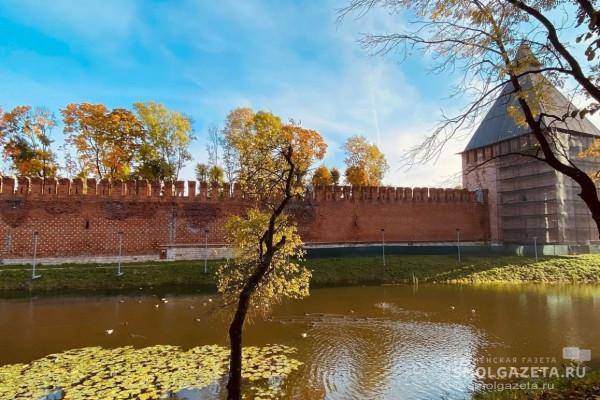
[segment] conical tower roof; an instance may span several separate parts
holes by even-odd
[[[508,111],[512,107],[520,111],[518,100],[511,83],[507,83],[479,126],[474,133],[464,151],[467,151],[491,145],[506,140],[524,135],[530,132],[529,126],[518,124]],[[541,106],[542,112],[552,115],[560,116],[578,109],[540,73],[523,75],[519,80],[523,88],[527,91],[535,87],[536,92],[543,88],[543,98]],[[551,126],[558,129],[575,133],[600,136],[600,130],[586,118],[582,119],[569,118],[566,122],[559,121],[543,116],[542,123],[544,128]],[[532,53],[528,46],[523,45],[518,49],[517,60],[522,60],[532,68],[539,66],[539,62]]]

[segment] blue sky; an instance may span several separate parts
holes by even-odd
[[[380,145],[392,167],[384,183],[399,186],[440,185],[446,178],[460,170],[460,158],[454,154],[462,149],[465,140],[452,143],[437,165],[417,166],[408,171],[401,169],[398,161],[403,151],[420,140],[434,125],[442,109],[453,108],[447,97],[451,77],[429,75],[427,59],[417,54],[401,64],[393,57],[372,57],[356,42],[361,32],[393,32],[405,22],[401,16],[373,13],[359,20],[348,19],[341,25],[336,23],[336,9],[345,3],[335,0],[313,1],[250,0],[246,1],[88,0],[84,1],[64,0],[45,1],[27,0],[2,0],[0,8],[0,106],[9,109],[19,104],[48,107],[56,113],[68,102],[100,102],[112,107],[130,107],[134,101],[158,101],[193,118],[197,139],[192,149],[196,161],[206,161],[205,142],[207,126],[221,123],[231,109],[242,106],[271,111],[283,117],[301,121],[303,126],[319,130],[329,143],[326,165],[343,167],[342,142],[351,135],[361,134]],[[62,141],[61,128],[52,132],[57,143]],[[185,170],[183,178],[193,178],[191,163]]]

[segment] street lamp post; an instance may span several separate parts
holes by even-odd
[[[537,236],[534,236],[533,239],[534,243],[534,247],[535,261],[538,262],[538,258],[537,245]]]
[[[10,256],[12,251],[12,232],[10,229],[7,236],[6,246],[7,250],[7,255]]]
[[[205,248],[204,267],[204,273],[207,273],[207,269],[208,251],[208,236],[209,230],[207,229],[205,229]]]
[[[461,256],[460,239],[460,229],[458,228],[456,228],[457,236],[457,249],[458,261],[460,264],[461,260]]]
[[[31,279],[33,280],[37,279],[41,277],[41,275],[37,274],[36,273],[37,252],[38,240],[38,233],[36,230],[33,235],[33,252],[32,271],[32,275]]]
[[[121,231],[119,232],[118,233],[119,248],[118,253],[118,265],[117,276],[121,276],[124,274],[121,270],[122,258],[122,252],[123,236],[123,232]]]
[[[384,228],[381,228],[382,249],[382,256],[383,266],[386,266],[385,249],[385,232]]]

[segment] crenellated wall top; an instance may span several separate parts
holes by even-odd
[[[187,181],[166,182],[139,180],[111,180],[52,178],[47,179],[3,176],[0,180],[0,197],[23,197],[35,199],[58,198],[73,198],[80,197],[84,199],[99,198],[129,200],[153,199],[158,200],[185,200],[224,201],[235,199],[244,199],[239,184],[210,185],[205,182]],[[339,201],[382,201],[427,202],[464,202],[483,203],[487,202],[487,191],[471,192],[465,189],[388,187],[318,186],[307,193],[306,200],[316,202]]]

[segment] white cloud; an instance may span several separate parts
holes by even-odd
[[[342,25],[335,25],[334,6],[329,9],[332,23],[324,27],[315,27],[314,32],[321,40],[329,43],[335,59],[335,68],[324,69],[320,60],[296,57],[285,45],[295,34],[290,34],[277,25],[270,25],[267,29],[280,36],[268,48],[255,54],[257,58],[264,56],[263,51],[274,59],[282,60],[281,64],[264,71],[253,70],[252,77],[254,81],[268,83],[264,91],[252,93],[234,89],[224,91],[220,88],[208,89],[198,76],[201,90],[196,99],[201,108],[210,114],[224,116],[233,108],[243,106],[272,111],[285,119],[290,118],[301,121],[304,126],[317,129],[324,135],[329,146],[325,164],[343,168],[343,155],[340,148],[347,137],[360,134],[377,143],[385,154],[391,167],[383,183],[398,186],[424,186],[453,185],[458,181],[448,182],[448,177],[459,174],[461,166],[459,152],[464,148],[465,140],[451,142],[435,164],[415,166],[407,171],[399,162],[406,150],[417,144],[432,130],[439,115],[439,98],[425,98],[405,74],[402,67],[391,58],[371,57],[357,43],[359,32],[391,30],[403,21],[397,16],[383,15],[369,16],[360,20],[347,19]],[[279,13],[278,20],[280,25],[291,26],[294,19],[302,16]],[[245,7],[244,15],[260,14],[260,10],[252,10]],[[199,142],[197,154],[202,152],[204,144]],[[252,24],[252,18],[243,18],[246,24]],[[439,97],[447,95],[441,92]]]
[[[65,41],[74,35],[83,38],[93,53],[105,55],[107,63],[118,64],[133,56],[127,51],[132,37],[162,56],[176,75],[188,81],[190,86],[187,90],[176,92],[150,81],[147,88],[132,85],[103,87],[89,77],[72,83],[70,101],[78,101],[87,88],[92,98],[110,98],[117,91],[124,96],[144,99],[156,90],[157,101],[172,102],[197,120],[201,129],[212,123],[219,123],[232,108],[243,106],[270,110],[286,119],[300,120],[303,125],[321,131],[330,146],[326,164],[344,167],[340,148],[347,137],[359,133],[379,144],[392,167],[384,183],[399,186],[433,186],[460,170],[460,158],[454,154],[462,149],[463,143],[451,143],[435,166],[416,166],[408,171],[401,169],[398,161],[408,148],[418,143],[432,128],[439,115],[439,102],[446,94],[442,86],[436,98],[426,98],[420,85],[423,78],[406,75],[420,72],[398,64],[393,58],[370,57],[356,42],[361,32],[397,32],[404,23],[403,17],[376,11],[360,19],[346,18],[342,24],[336,24],[335,9],[346,2],[336,0],[314,3],[267,3],[260,1],[221,1],[217,5],[193,0],[161,3],[150,8],[135,0],[69,1],[38,2],[33,0],[7,0],[0,5],[0,9],[11,13],[12,18]],[[227,85],[226,77],[206,74],[206,53],[228,54],[231,63],[239,63],[239,85]],[[199,161],[205,160],[202,136],[194,148],[194,154]],[[178,54],[172,43],[191,49],[185,54]],[[189,165],[183,173],[186,178],[193,178],[193,166]],[[418,64],[423,58],[415,57],[412,62]]]

